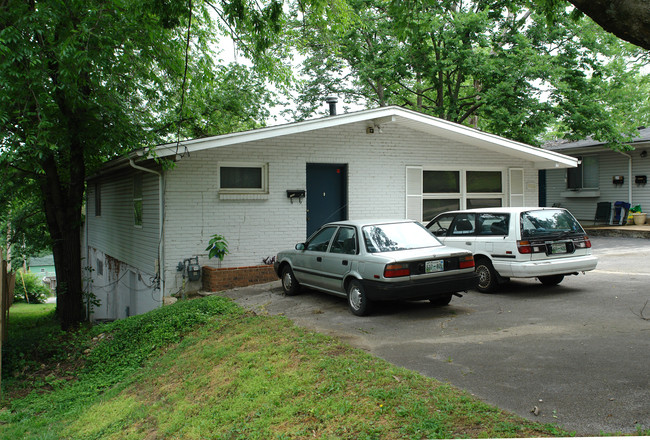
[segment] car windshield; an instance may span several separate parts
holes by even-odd
[[[566,210],[549,210],[529,211],[521,213],[521,222],[522,238],[559,237],[564,237],[576,234],[584,234],[584,231],[576,219]]]
[[[362,228],[363,235],[367,250],[371,253],[386,252],[412,249],[436,246],[441,246],[441,244],[428,230],[418,223],[413,222],[409,223],[400,223],[369,225]]]

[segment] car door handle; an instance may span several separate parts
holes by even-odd
[[[465,242],[466,245],[472,245],[472,242]]]
[[[322,257],[318,257],[316,258],[317,262],[322,262]]]
[[[342,265],[348,265],[348,260],[343,260],[342,263]]]

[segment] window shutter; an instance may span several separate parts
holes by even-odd
[[[520,207],[525,206],[524,201],[524,173],[523,169],[517,168],[511,168],[509,171],[510,207]]]
[[[406,218],[417,221],[422,221],[422,187],[423,171],[422,167],[412,167],[406,166]]]

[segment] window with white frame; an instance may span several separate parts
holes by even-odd
[[[407,167],[407,217],[418,220],[427,221],[431,219],[441,212],[458,209],[465,209],[503,206],[505,194],[505,170],[465,170],[457,169],[449,170],[427,169],[419,169],[422,174],[418,173],[418,167]],[[416,185],[418,174],[421,178],[421,209],[416,204],[418,190],[413,190]]]
[[[95,183],[94,188],[95,216],[101,216],[101,187],[100,183]]]
[[[459,209],[461,206],[462,193],[461,192],[461,172],[456,170],[423,170],[422,191],[423,196],[422,207],[423,220],[429,220],[439,213],[445,211]]]
[[[503,205],[504,185],[503,180],[504,176],[502,171],[466,171],[466,209],[478,208],[499,207]]]
[[[582,189],[599,189],[599,162],[597,156],[586,156],[584,157],[578,157],[579,161],[579,165],[575,168],[567,168],[567,189],[575,190]]]
[[[268,164],[234,163],[224,163],[219,164],[218,171],[219,192],[229,194],[268,194]]]
[[[133,180],[133,204],[134,226],[138,227],[142,227],[143,217],[143,183],[142,174],[135,174]]]

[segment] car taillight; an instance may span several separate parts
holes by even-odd
[[[533,244],[529,241],[525,240],[517,240],[517,246],[519,253],[523,254],[542,253],[546,253],[546,246],[543,244]]]
[[[468,255],[470,256],[464,256],[459,258],[459,268],[462,269],[467,268],[471,268],[475,267],[475,263],[474,260],[473,255]]]
[[[392,263],[394,264],[389,264],[385,266],[384,275],[385,278],[389,278],[406,276],[410,276],[410,270],[408,264],[404,263]]]
[[[588,236],[584,236],[582,240],[578,240],[574,241],[574,244],[575,248],[591,248],[592,245]]]

